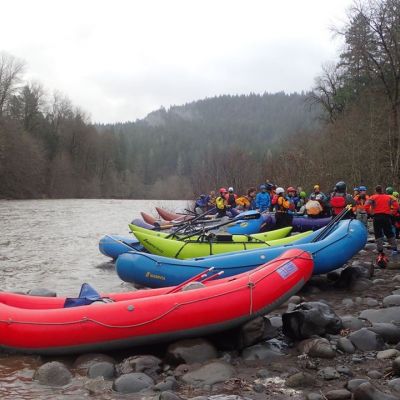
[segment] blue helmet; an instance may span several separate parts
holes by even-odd
[[[262,184],[261,184],[259,188],[261,189],[259,190],[265,190],[266,189],[266,185]]]
[[[367,187],[365,186],[359,186],[358,189],[360,191],[367,191]]]

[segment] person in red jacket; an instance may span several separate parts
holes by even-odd
[[[370,211],[373,216],[373,222],[374,232],[378,253],[377,264],[383,268],[387,266],[388,260],[384,253],[383,246],[385,235],[392,249],[392,256],[398,253],[397,245],[394,232],[393,233],[391,218],[393,206],[394,207],[398,206],[390,195],[384,193],[382,188],[379,184],[375,189],[376,193],[369,198],[367,202],[370,206]]]

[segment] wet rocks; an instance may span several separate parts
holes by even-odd
[[[398,400],[398,397],[396,396],[389,395],[379,390],[370,383],[367,382],[362,384],[355,390],[354,395],[354,400]]]
[[[342,316],[341,318],[343,329],[350,329],[351,331],[355,331],[360,329],[364,326],[364,322],[360,319],[350,315],[344,315],[346,316]]]
[[[355,379],[352,379],[347,382],[346,387],[350,392],[355,392],[355,391],[361,384],[370,382],[366,379],[359,378]]]
[[[368,329],[378,334],[383,337],[384,341],[390,344],[396,344],[400,342],[400,326],[390,323],[373,323],[372,326],[368,327]]]
[[[35,372],[34,379],[38,381],[40,384],[50,386],[64,386],[70,383],[72,379],[72,375],[68,368],[62,363],[57,361],[53,361],[44,364]]]
[[[118,392],[127,394],[128,393],[134,393],[152,387],[154,383],[153,379],[147,375],[143,373],[129,373],[121,376],[115,380],[113,385],[113,389]]]
[[[400,356],[400,352],[398,350],[394,349],[386,349],[388,350],[379,351],[377,354],[377,359],[382,359],[380,360],[389,359],[396,358],[396,357]]]
[[[55,297],[57,296],[56,292],[53,291],[45,288],[32,288],[26,293],[31,296],[50,297]]]
[[[212,359],[217,358],[217,352],[215,348],[211,343],[204,339],[189,339],[176,342],[170,345],[167,350],[166,359],[170,362],[174,364],[185,363],[189,364],[199,362],[203,362]]]
[[[352,342],[348,339],[344,337],[341,337],[337,342],[337,349],[345,353],[352,354],[355,352],[355,347]]]
[[[312,339],[308,339],[303,341],[299,343],[298,348],[302,354],[306,354],[311,357],[320,358],[324,358],[329,359],[334,358],[336,354],[330,343],[327,339],[323,338],[316,338]]]
[[[360,313],[360,318],[369,320],[372,323],[385,323],[400,322],[400,306],[395,307],[390,307],[383,309],[376,310],[370,309],[365,310]]]
[[[337,390],[332,390],[326,393],[325,396],[327,400],[342,400],[351,399],[352,393],[345,389],[335,389]]]
[[[103,361],[101,362],[97,362],[91,365],[88,369],[88,377],[93,379],[98,377],[102,377],[106,380],[111,380],[114,378],[115,370],[115,364],[107,361]]]
[[[396,294],[391,294],[393,295],[386,296],[383,300],[383,306],[385,307],[400,306],[400,295]]]
[[[384,347],[384,341],[382,337],[374,332],[371,331],[366,328],[361,328],[361,329],[352,333],[348,337],[349,339],[357,349],[363,351],[382,350]]]
[[[219,361],[213,361],[215,362],[210,362],[182,376],[182,381],[190,385],[197,386],[212,385],[219,382],[223,382],[231,378],[235,375],[235,371],[233,367],[229,364],[225,362]]]
[[[322,302],[307,302],[296,306],[293,311],[283,314],[282,318],[283,322],[283,333],[287,336],[293,339],[305,339],[315,335],[322,335],[327,333],[338,334],[342,326],[341,320],[328,305]]]

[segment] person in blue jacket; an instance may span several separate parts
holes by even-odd
[[[267,211],[269,208],[271,204],[271,199],[269,194],[266,190],[266,185],[262,184],[261,186],[260,184],[260,192],[257,193],[256,198],[255,200],[257,209],[261,212]]]

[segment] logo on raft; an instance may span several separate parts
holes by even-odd
[[[150,272],[148,272],[145,274],[146,278],[151,278],[160,280],[164,280],[164,281],[166,280],[165,276],[153,274]]]
[[[144,243],[145,241],[147,245],[155,249],[156,250],[160,253],[164,253],[164,251],[163,250],[156,246],[147,239],[144,239]]]
[[[248,222],[242,222],[240,225],[240,227],[247,227],[248,226]]]
[[[295,273],[298,269],[296,265],[292,262],[290,261],[288,262],[276,270],[276,271],[283,279],[287,279],[287,278]]]

